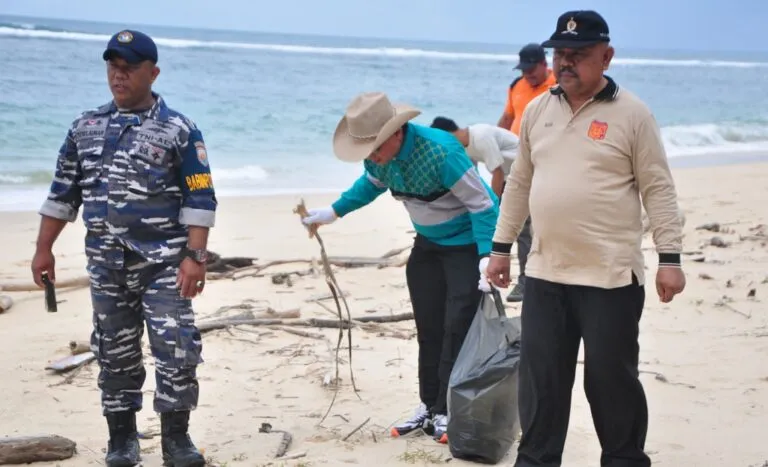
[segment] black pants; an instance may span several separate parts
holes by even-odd
[[[521,320],[522,332],[519,389],[519,409],[523,433],[515,466],[560,466],[569,422],[572,390],[580,342],[583,337],[585,347],[584,390],[589,403],[596,432],[602,449],[600,466],[645,467],[652,465],[644,450],[648,418],[646,397],[638,375],[639,346],[638,341],[639,325],[646,293],[635,279],[631,285],[614,289],[564,285],[527,277]]]
[[[448,247],[435,244],[417,235],[406,268],[406,277],[416,325],[419,348],[418,364],[420,399],[433,414],[447,414],[446,398],[449,378],[456,358],[479,305],[481,293],[478,289],[479,273],[479,257],[476,244]]]

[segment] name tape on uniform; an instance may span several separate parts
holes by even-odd
[[[207,173],[202,173],[190,175],[185,177],[185,181],[190,191],[196,191],[208,189],[212,188],[213,184],[211,174]]]

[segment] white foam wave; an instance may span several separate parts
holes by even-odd
[[[348,55],[411,58],[426,58],[450,60],[495,61],[517,63],[518,54],[473,53],[440,51],[411,48],[382,47],[378,48],[325,47],[319,46],[212,41],[156,37],[155,41],[159,46],[181,48],[243,49],[278,52],[329,55]],[[719,60],[684,60],[633,58],[615,58],[611,64],[623,66],[641,66],[718,67],[730,67],[745,68],[768,67],[768,62],[727,61]],[[35,29],[33,25],[24,24],[17,27],[0,26],[0,36],[7,36],[46,39],[107,42],[110,35],[97,34],[69,31],[56,31],[44,29]]]
[[[768,152],[768,124],[754,124],[734,123],[732,124],[710,124],[675,126],[668,126],[661,129],[666,150],[671,157],[713,153],[735,153],[759,151]]]

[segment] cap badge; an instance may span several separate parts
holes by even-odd
[[[576,21],[571,17],[567,23],[566,24],[566,30],[561,33],[565,34],[569,34],[578,35],[578,32],[576,31],[577,25]]]
[[[130,43],[133,39],[134,38],[131,32],[127,31],[124,31],[119,33],[117,37],[117,41],[121,43]]]

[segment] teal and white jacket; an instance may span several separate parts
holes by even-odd
[[[401,149],[393,160],[383,165],[377,165],[368,160],[364,161],[365,172],[332,206],[337,215],[341,217],[372,202],[389,188],[394,198],[404,203],[416,232],[434,243],[449,246],[476,244],[479,255],[489,255],[499,209],[499,200],[474,167],[461,143],[450,133],[408,122]]]

